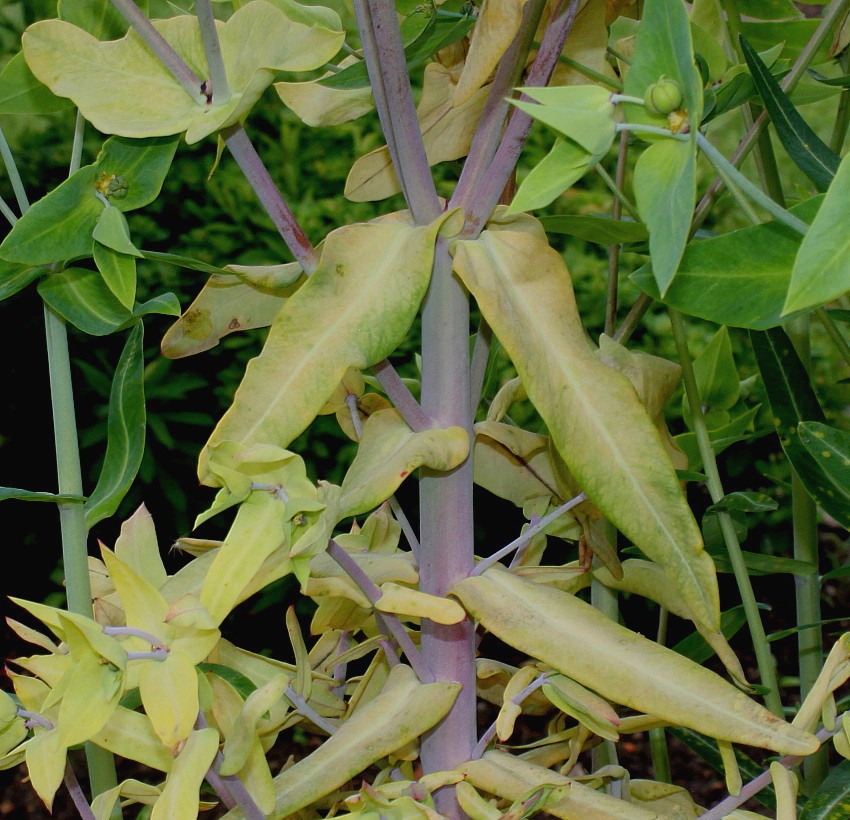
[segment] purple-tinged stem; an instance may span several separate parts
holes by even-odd
[[[155,647],[164,648],[166,643],[152,634],[142,630],[131,627],[111,627],[107,626],[103,628],[104,634],[110,636],[121,636],[121,635],[138,637],[148,642]]]
[[[358,441],[362,438],[362,421],[359,414],[358,405],[358,399],[356,395],[348,392],[345,399],[354,431]]]
[[[392,0],[354,0],[354,8],[363,46],[363,51],[379,117],[387,141],[394,167],[409,207],[417,224],[427,224],[435,220],[442,210],[430,171],[415,108],[395,4]]]
[[[516,549],[509,564],[510,569],[520,566],[522,560],[530,544],[530,541],[526,541]],[[532,514],[529,519],[529,527],[535,527],[540,522],[541,518],[539,515]]]
[[[487,558],[479,562],[471,572],[470,576],[476,576],[481,574],[500,560],[515,550],[519,549],[529,542],[537,533],[541,531],[563,514],[588,499],[583,492],[563,504],[527,528],[521,535]]]
[[[421,653],[415,646],[406,630],[398,618],[394,615],[375,610],[375,617],[383,632],[395,640],[404,653],[422,683],[430,683],[434,681],[434,677],[423,660]],[[365,572],[335,540],[330,539],[327,552],[348,575],[369,600],[374,604],[380,599],[382,592]]]
[[[772,779],[769,770],[764,772],[742,787],[738,795],[727,797],[708,811],[699,816],[699,820],[719,820],[729,814],[769,785]],[[797,756],[789,755],[783,757],[778,761],[781,765],[789,769],[800,763],[804,758]],[[831,737],[836,732],[821,728],[816,734],[819,740],[823,741]]]
[[[508,98],[512,96],[514,88],[520,81],[536,30],[546,4],[545,0],[533,0],[524,6],[522,20],[519,31],[498,64],[492,85],[459,180],[451,199],[450,207],[467,207],[483,178],[489,173],[490,165],[501,141],[506,119],[511,108]]]
[[[133,28],[146,45],[156,54],[168,70],[186,91],[189,96],[201,105],[206,105],[206,99],[201,89],[202,81],[168,43],[156,29],[145,15],[132,0],[111,0],[111,2]]]
[[[376,377],[392,403],[399,411],[407,424],[415,433],[435,427],[434,420],[425,413],[388,360],[385,359],[372,367],[371,371]]]
[[[48,730],[52,730],[54,726],[52,722],[38,713],[23,709],[18,709],[16,713],[18,716],[22,717],[31,724],[39,726]]]
[[[305,272],[309,275],[317,268],[319,260],[315,250],[278,189],[242,126],[236,125],[225,129],[222,133],[228,148],[285,242]]]
[[[467,220],[462,236],[466,238],[473,238],[478,235],[497,204],[524,147],[533,119],[527,114],[517,109],[513,112],[502,140],[484,177],[473,193],[467,212]],[[541,87],[547,85],[572,27],[580,5],[580,0],[561,0],[555,10],[543,38],[533,65],[525,83],[526,87]]]
[[[63,780],[76,809],[83,820],[97,820],[84,794],[74,771],[69,760],[66,764]]]
[[[222,105],[230,99],[230,90],[225,68],[214,14],[210,0],[195,0],[195,9],[198,20],[207,63],[210,87],[206,91],[211,103]]]
[[[140,660],[152,660],[160,662],[166,660],[169,655],[169,650],[164,648],[150,651],[130,652],[126,653],[127,661]]]
[[[395,496],[391,496],[388,500],[393,513],[396,519],[399,523],[406,538],[413,554],[414,558],[418,563],[421,552],[421,546],[418,538],[406,514]]]
[[[297,693],[291,687],[287,687],[283,695],[291,702],[296,712],[311,721],[313,724],[327,732],[329,735],[333,735],[339,727],[326,718],[318,714],[308,703],[305,698]]]

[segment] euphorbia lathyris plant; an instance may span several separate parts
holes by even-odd
[[[591,0],[416,4],[353,0],[357,31],[345,31],[336,10],[281,0],[223,3],[195,0],[193,12],[152,21],[130,0],[59,4],[59,16],[28,28],[14,69],[0,75],[34,106],[77,105],[81,117],[109,136],[100,155],[29,209],[19,181],[21,215],[0,248],[6,295],[37,279],[51,320],[102,335],[132,326],[114,390],[104,477],[82,508],[80,487],[53,497],[83,529],[66,533],[66,562],[85,560],[85,527],[114,512],[138,466],[145,415],[137,410],[142,316],[176,309],[168,296],[136,304],[136,259],[162,258],[213,276],[162,341],[165,356],[197,354],[237,328],[271,325],[267,341],[200,454],[199,478],[218,493],[198,522],[234,507],[233,523],[224,541],[182,540],[193,560],[169,575],[144,508],[124,523],[119,540],[69,583],[72,612],[20,601],[62,644],[18,624],[16,630],[48,653],[15,660],[15,702],[4,700],[3,765],[26,762],[33,785],[48,807],[64,777],[83,816],[109,817],[121,799],[152,805],[151,818],[195,817],[204,779],[233,817],[495,818],[531,816],[623,818],[697,817],[700,809],[682,789],[649,781],[632,782],[613,756],[587,776],[576,774],[578,755],[629,732],[680,726],[717,740],[732,793],[741,787],[731,743],[760,747],[788,756],[810,756],[836,727],[831,693],[848,677],[848,644],[842,637],[791,724],[786,722],[730,509],[751,509],[758,499],[723,497],[705,408],[733,408],[741,391],[689,359],[679,314],[673,315],[697,446],[695,462],[669,437],[663,411],[680,378],[680,366],[623,346],[649,297],[644,296],[615,333],[617,264],[612,255],[608,333],[592,344],[580,319],[567,266],[530,210],[549,203],[621,144],[618,179],[622,180],[629,132],[647,141],[634,168],[635,206],[614,186],[637,220],[583,226],[615,242],[648,240],[651,267],[635,276],[647,293],[699,316],[694,279],[711,278],[700,244],[687,244],[705,211],[695,213],[697,158],[702,151],[751,214],[748,197],[771,212],[793,263],[800,233],[806,235],[773,323],[760,326],[762,307],[731,323],[760,330],[844,292],[847,282],[810,292],[814,235],[834,241],[843,165],[812,225],[754,186],[706,139],[702,123],[760,93],[768,106],[791,104],[746,40],[747,92],[719,98],[737,43],[725,55],[678,0],[646,0],[641,21],[617,18],[624,4]],[[181,134],[189,144],[213,135],[232,152],[296,259],[289,264],[223,267],[137,249],[122,214],[156,198]],[[272,83],[283,102],[311,125],[336,125],[377,107],[387,145],[355,161],[346,188],[351,199],[374,200],[402,191],[408,209],[333,230],[315,247],[302,230],[253,148],[242,123]],[[682,476],[707,481],[748,614],[769,709],[759,704],[723,634],[715,567],[683,491]],[[283,663],[239,649],[222,636],[222,622],[242,601],[287,574],[316,605],[309,646],[291,610],[286,620],[296,663]],[[615,590],[644,596],[692,624],[727,667],[733,683],[616,622]],[[823,481],[839,484],[810,440],[828,435],[794,398],[774,390],[775,415],[789,428],[787,454],[808,488],[842,522],[848,518]],[[320,414],[333,414],[359,448],[341,484],[309,481],[302,456],[288,449]],[[474,482],[521,508],[530,524],[505,547],[475,555],[472,496]],[[66,764],[67,749],[82,742],[160,771],[147,785],[132,779],[109,787],[108,762],[92,754],[97,795],[90,808]],[[326,739],[315,751],[273,776],[265,756],[280,734],[299,722]],[[510,198],[514,171],[534,117],[557,130],[559,141]],[[421,311],[420,399],[389,362]],[[491,396],[481,392],[497,338],[518,374]],[[522,752],[509,743],[521,714],[550,715],[546,736]],[[477,641],[486,631],[529,658],[520,668],[477,654]],[[792,367],[774,329],[754,343],[763,372]],[[771,767],[780,814],[793,815],[795,782],[787,758]],[[795,82],[847,3],[834,3],[791,69]],[[429,166],[467,156],[453,195],[439,199]],[[393,493],[419,470],[419,532],[410,525]],[[529,401],[547,432],[531,432],[511,422],[509,409]],[[477,736],[478,697],[499,706],[494,726]],[[725,35],[740,28],[730,2],[727,23],[694,4]],[[417,111],[408,70],[427,60]],[[379,770],[372,784],[353,792],[345,784],[372,765]],[[617,533],[644,557],[619,560]],[[279,72],[317,71],[317,80],[279,80]],[[470,356],[470,299],[481,313]],[[543,564],[548,535],[560,539],[554,563]],[[623,35],[607,58],[612,23]],[[848,749],[842,724],[836,746]],[[822,706],[826,728],[815,737]]]

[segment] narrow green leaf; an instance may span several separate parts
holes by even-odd
[[[85,497],[72,495],[62,495],[45,492],[30,491],[7,487],[0,487],[0,501],[10,499],[60,503],[77,502],[85,501]]]
[[[122,305],[129,310],[133,309],[136,291],[136,262],[134,256],[119,252],[96,241],[93,245],[93,255],[95,263],[104,281]]]
[[[695,631],[680,641],[672,647],[674,651],[697,663],[702,664],[715,654],[715,650],[699,632]],[[737,606],[725,611],[721,615],[721,621],[720,630],[725,638],[730,639],[746,624],[746,614],[742,606]],[[758,604],[761,609],[769,609],[766,604]]]
[[[793,161],[811,180],[819,191],[827,190],[838,168],[840,157],[822,141],[801,116],[746,38],[742,36],[740,40],[742,51],[756,86],[781,142]]]
[[[122,305],[111,291],[98,271],[72,267],[68,268],[57,274],[51,274],[43,277],[38,286],[39,293],[47,304],[72,324],[86,333],[97,336],[108,335],[122,328],[132,317],[132,313]]]
[[[143,326],[139,321],[128,336],[114,375],[109,406],[107,448],[104,463],[96,486],[85,505],[87,526],[91,528],[96,523],[114,513],[136,476],[144,453],[146,417],[144,397]]]
[[[26,63],[22,53],[18,53],[11,58],[0,72],[0,114],[48,114],[64,110],[73,106],[69,100],[56,96],[33,75]]]
[[[771,575],[779,573],[791,574],[801,577],[809,576],[817,571],[817,567],[811,563],[781,556],[768,555],[746,551],[741,551],[748,571],[752,575]],[[719,572],[733,572],[732,565],[723,547],[718,544],[717,548],[710,548],[711,553]]]
[[[841,162],[833,182],[830,186],[823,203],[802,241],[793,269],[787,297],[783,310],[785,314],[795,311],[814,307],[831,301],[850,289],[850,234],[846,229],[846,215],[850,206],[850,161],[845,157]]]
[[[6,262],[5,260],[0,260],[0,301],[15,294],[37,279],[46,272],[46,268]]]
[[[797,232],[777,221],[770,221],[690,244],[686,248],[675,278],[662,299],[649,263],[634,272],[630,278],[647,294],[684,313],[728,326],[762,330],[790,321],[794,314],[783,316],[785,300],[801,239]],[[811,222],[823,202],[823,195],[818,195],[788,209],[796,216],[806,222]]]
[[[153,261],[164,262],[179,267],[197,271],[209,274],[219,274],[228,275],[230,272],[222,268],[188,257],[176,254],[165,252],[152,251],[141,249],[140,252],[143,258]]]
[[[728,410],[736,404],[740,395],[740,380],[736,368],[727,327],[723,326],[711,337],[708,343],[693,362],[693,366],[701,400],[706,409]],[[692,427],[690,410],[686,397],[683,397],[683,415],[688,426]]]
[[[761,512],[778,509],[778,502],[763,493],[744,491],[737,491],[728,494],[718,503],[710,506],[706,512],[716,512],[722,510],[738,510],[744,512]]]
[[[455,243],[455,270],[476,299],[484,316],[511,357],[531,401],[548,426],[552,440],[578,485],[622,532],[665,569],[671,582],[676,585],[696,616],[710,627],[716,627],[719,615],[713,563],[703,551],[701,537],[658,432],[628,379],[598,359],[590,348],[576,306],[568,271],[560,254],[550,248],[541,228],[539,234],[488,229],[476,240]],[[592,452],[587,447],[587,441],[596,442]]]
[[[642,223],[625,219],[615,220],[605,216],[559,215],[541,217],[540,221],[548,233],[567,234],[595,244],[604,245],[640,242],[646,240],[650,234]]]
[[[850,816],[850,761],[842,759],[832,770],[814,795],[807,801],[799,815],[799,820],[842,820]]]
[[[218,749],[219,736],[217,730],[209,727],[191,733],[175,759],[160,796],[151,813],[151,820],[190,820],[198,815],[199,792],[205,776],[212,764]]]
[[[826,428],[824,415],[809,379],[809,375],[786,333],[778,328],[762,332],[751,331],[750,336],[757,361],[767,392],[780,442],[787,457],[815,502],[844,526],[850,525],[850,485],[841,482],[847,468],[840,460],[846,457],[846,434]]]
[[[846,620],[845,618],[833,618],[819,621],[813,623],[800,625],[792,628],[773,633],[767,636],[767,640],[770,642],[782,639],[806,630],[815,629],[819,629],[826,624],[835,623],[840,623]]]
[[[739,0],[738,9],[742,15],[762,20],[784,20],[800,18],[801,14],[798,8],[789,0]]]
[[[257,689],[257,685],[247,677],[233,668],[221,664],[211,663],[200,663],[197,668],[202,672],[214,674],[226,681],[239,693],[243,700],[247,698],[251,693]]]
[[[749,431],[762,405],[758,405],[751,408],[721,427],[709,431],[709,438],[715,453],[719,454],[733,444],[764,433],[753,434]],[[688,456],[689,468],[699,470],[702,466],[702,459],[696,439],[696,433],[689,432],[674,437],[675,444]]]

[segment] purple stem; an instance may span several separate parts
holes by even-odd
[[[200,105],[206,105],[206,99],[201,90],[202,82],[201,80],[154,27],[150,21],[132,0],[111,0],[111,2],[133,28],[146,45],[156,54],[165,66],[191,97]]]
[[[146,660],[163,661],[169,656],[169,650],[164,648],[150,651],[134,652],[128,652],[126,655],[128,661],[137,660]]]
[[[224,104],[230,99],[230,90],[222,55],[220,42],[215,22],[215,17],[210,0],[195,0],[195,8],[207,63],[210,86],[206,92],[211,103]]]
[[[528,548],[530,541],[526,541],[517,548],[509,564],[509,568],[512,569],[519,566]],[[534,527],[541,521],[541,517],[534,514],[532,514],[529,519],[529,527]]]
[[[125,635],[138,637],[148,642],[154,647],[165,648],[165,643],[152,634],[143,630],[130,627],[108,627],[103,627],[104,634],[111,636]]]
[[[586,494],[582,492],[530,526],[517,538],[487,558],[479,562],[471,572],[470,576],[476,576],[481,574],[496,563],[503,557],[524,546],[538,533],[563,514],[588,499]]]
[[[348,393],[345,398],[353,428],[358,441],[362,438],[362,422],[357,405],[358,399],[356,395],[351,393]]]
[[[370,369],[378,380],[390,400],[399,411],[407,424],[415,432],[431,429],[435,426],[434,420],[425,413],[388,360],[384,359]]]
[[[37,713],[22,709],[17,709],[17,715],[22,717],[31,724],[39,726],[48,730],[52,730],[54,727],[53,723],[48,719]]]
[[[418,564],[421,552],[421,546],[418,538],[407,516],[395,496],[391,496],[388,500],[393,513],[396,519],[399,523],[406,538],[413,554],[414,558]]]
[[[716,805],[710,810],[699,816],[699,820],[719,820],[733,811],[770,784],[772,778],[769,771],[766,771],[742,787],[739,796],[729,796]],[[804,758],[797,756],[789,755],[782,757],[779,761],[783,766],[790,769],[801,762]],[[835,732],[823,728],[815,734],[819,740],[823,741],[833,736]]]
[[[308,703],[305,698],[297,693],[291,687],[287,687],[283,695],[291,702],[296,712],[309,720],[320,728],[326,731],[329,735],[333,735],[339,727],[329,720],[318,714]]]
[[[527,114],[517,109],[513,112],[502,140],[484,177],[476,189],[469,205],[466,224],[462,236],[466,238],[473,238],[478,235],[497,204],[524,147],[533,119]],[[580,0],[561,0],[554,13],[546,30],[533,65],[525,83],[526,87],[541,87],[547,85],[570,32],[579,8]],[[529,99],[522,95],[519,99]]]
[[[427,224],[435,220],[442,210],[432,177],[424,146],[413,99],[395,3],[390,0],[354,0],[354,8],[363,47],[363,52],[374,94],[375,103],[393,163],[408,205],[417,224]]]
[[[63,780],[71,798],[82,820],[97,820],[84,794],[69,760],[66,764]]]
[[[347,669],[347,664],[342,663],[334,666],[333,671],[333,677],[340,685],[332,688],[332,692],[341,698],[344,695]],[[349,648],[351,641],[351,632],[343,629],[338,640],[336,650],[337,655],[341,654]]]
[[[395,615],[375,610],[375,617],[382,631],[393,639],[406,655],[411,666],[424,684],[434,682],[434,677],[401,622]],[[373,604],[379,600],[382,594],[380,589],[345,550],[334,539],[330,539],[327,552],[349,576]]]

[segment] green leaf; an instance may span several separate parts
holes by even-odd
[[[589,169],[599,158],[590,154],[573,141],[558,139],[548,154],[533,168],[520,185],[510,207],[510,213],[518,213],[544,207],[549,204],[585,175]]]
[[[850,761],[842,759],[832,770],[817,790],[806,803],[799,815],[799,820],[842,820],[850,815]]]
[[[706,346],[692,363],[699,391],[700,399],[705,409],[728,410],[736,404],[740,395],[740,381],[735,364],[727,327],[722,326],[711,338]],[[687,397],[683,395],[683,416],[689,427],[693,426]]]
[[[35,264],[48,264],[90,256],[92,249],[92,234],[103,210],[103,202],[97,198],[98,187],[115,176],[121,176],[128,187],[124,198],[111,198],[110,203],[123,212],[145,206],[156,198],[170,166],[177,144],[177,138],[161,138],[142,140],[112,138],[106,141],[95,163],[82,168],[31,207],[19,220],[0,246],[0,256],[7,260]]]
[[[221,274],[226,275],[230,272],[222,268],[188,257],[172,253],[144,250],[140,250],[142,257],[148,260],[167,263],[179,267],[197,271],[209,274]]]
[[[703,635],[698,632],[694,632],[671,647],[674,651],[699,664],[703,664],[715,653],[715,649],[708,643]],[[742,606],[737,606],[723,612],[721,616],[720,630],[723,636],[728,639],[733,637],[747,623],[746,614]],[[757,605],[763,609],[770,609],[765,603]]]
[[[568,272],[560,254],[550,248],[540,227],[539,233],[486,229],[478,240],[455,243],[455,270],[476,299],[480,309],[514,363],[526,392],[548,427],[555,446],[580,487],[618,529],[661,565],[699,619],[711,628],[719,617],[715,576],[710,558],[703,552],[701,537],[658,433],[629,380],[599,360],[589,346],[575,302]],[[588,440],[596,443],[591,451],[587,446]]]
[[[303,286],[290,298],[275,319],[261,355],[250,362],[233,404],[216,427],[200,458],[199,473],[203,483],[215,481],[208,469],[210,449],[223,440],[236,440],[244,446],[267,442],[283,448],[307,428],[338,386],[349,367],[365,369],[390,354],[404,338],[416,314],[430,279],[435,239],[448,212],[429,226],[413,227],[394,214],[371,223],[350,225],[333,231],[325,240],[320,265]]]
[[[139,252],[130,239],[129,228],[122,211],[111,205],[109,205],[103,209],[93,230],[93,240],[117,252],[132,256],[140,256]]]
[[[38,286],[39,293],[48,305],[72,324],[84,332],[96,336],[108,335],[124,327],[126,323],[132,320],[132,313],[122,305],[111,291],[98,271],[71,267],[57,274],[51,274],[42,278]]]
[[[80,502],[85,500],[85,496],[66,495],[62,495],[45,492],[30,491],[7,487],[0,487],[0,501],[10,499],[48,502],[59,503]]]
[[[0,259],[0,301],[15,294],[37,279],[48,270],[44,267],[36,267],[14,263],[10,263]]]
[[[97,485],[85,505],[87,526],[91,528],[96,523],[114,513],[136,476],[144,453],[146,417],[144,397],[143,326],[139,321],[128,336],[114,375],[110,397],[107,430],[107,445],[106,454]]]
[[[801,577],[809,576],[817,571],[817,567],[811,563],[783,557],[743,551],[744,562],[750,575],[771,575],[779,573],[791,574]],[[733,568],[724,547],[718,544],[717,548],[710,550],[719,572],[732,572]]]
[[[796,60],[804,48],[808,47],[821,21],[816,19],[798,19],[794,20],[770,21],[754,21],[742,20],[740,28],[742,34],[757,52],[762,53],[769,50],[779,44],[783,46],[778,56],[782,59]],[[811,65],[823,64],[827,59],[831,40],[827,36],[812,57]]]
[[[243,119],[280,70],[303,71],[318,68],[335,55],[344,40],[344,32],[323,27],[322,23],[311,19],[312,25],[296,21],[280,8],[262,0],[253,0],[235,11],[226,23],[216,22],[231,94],[225,101],[208,103],[200,88],[191,96],[133,30],[120,40],[101,42],[80,28],[59,20],[43,20],[29,27],[22,37],[24,55],[33,73],[57,95],[71,98],[88,120],[102,132],[131,137],[163,136],[185,132],[189,144]],[[153,22],[156,29],[198,76],[206,76],[206,62],[196,16],[183,15]]]
[[[783,91],[776,80],[743,35],[740,40],[742,50],[760,96],[782,143],[792,160],[809,178],[820,192],[827,190],[838,168],[840,157],[822,141],[801,116]]]
[[[118,38],[124,35],[128,28],[128,23],[114,5],[108,0],[58,0],[58,17],[63,20],[83,29],[99,39],[106,40]],[[137,3],[146,14],[148,4],[146,0]]]
[[[792,754],[809,754],[820,746],[814,736],[779,719],[714,673],[667,648],[626,629],[580,599],[560,590],[523,579],[497,564],[479,575],[458,582],[450,591],[483,627],[511,646],[542,661],[606,698],[678,725],[686,726],[718,738]]]
[[[547,232],[571,235],[588,242],[603,245],[631,243],[645,241],[650,234],[642,223],[624,219],[615,220],[605,216],[559,215],[541,217],[540,221]]]
[[[805,630],[818,629],[827,624],[844,622],[845,618],[833,618],[819,621],[809,624],[800,625],[792,628],[769,634],[766,639],[770,642],[775,641],[798,633]]]
[[[727,424],[714,430],[709,430],[709,438],[715,453],[719,454],[733,444],[754,436],[749,431],[759,411],[761,404],[746,411],[732,420]],[[690,432],[673,437],[676,445],[687,455],[690,469],[700,470],[703,464],[695,433]]]
[[[25,62],[23,54],[18,52],[9,60],[0,72],[0,114],[49,114],[67,109],[72,105],[69,101],[53,94],[49,89],[36,79]]]
[[[340,503],[339,519],[360,514],[375,508],[392,495],[400,485],[414,470],[423,465],[439,471],[451,470],[465,460],[469,450],[468,433],[461,427],[429,430],[413,433],[396,409],[389,408],[372,413],[364,423],[357,454],[342,483],[342,495]]]
[[[737,8],[742,15],[762,20],[787,20],[801,17],[799,9],[789,0],[739,0]]]
[[[783,314],[820,305],[835,299],[850,288],[850,236],[846,229],[846,215],[850,202],[850,161],[845,157],[842,161],[821,207],[803,238],[793,269],[787,297],[783,310]]]
[[[649,243],[653,274],[661,296],[665,295],[676,274],[687,243],[696,193],[696,143],[666,139],[653,144],[643,152],[636,163],[633,182],[638,210],[650,233]]]
[[[809,375],[787,335],[780,328],[763,332],[749,332],[754,352],[766,388],[778,435],[785,454],[814,501],[844,526],[850,525],[850,485],[839,483],[846,470],[845,465],[837,462],[846,451],[846,434],[826,427],[824,415],[809,379]]]
[[[132,311],[135,302],[136,286],[136,262],[134,257],[114,250],[96,241],[93,246],[93,254],[95,263],[108,288],[124,307]]]
[[[276,804],[271,817],[286,817],[337,789],[372,764],[422,735],[448,713],[460,689],[460,684],[445,682],[420,684],[410,667],[400,664],[392,669],[382,692],[370,702],[359,706],[345,723],[315,751],[275,777]]]
[[[728,494],[718,503],[710,506],[706,512],[717,512],[723,510],[736,510],[744,512],[761,512],[778,509],[778,502],[763,493],[746,491],[737,491]]]
[[[650,265],[646,265],[634,272],[631,278],[647,294],[684,313],[723,325],[762,330],[781,324],[791,319],[793,315],[783,316],[785,300],[795,259],[800,247],[801,235],[787,226],[775,220],[690,244],[686,248],[675,278],[662,299]],[[822,194],[791,207],[790,212],[808,223],[813,219],[824,198]]]
[[[247,698],[251,693],[257,689],[257,685],[247,677],[233,668],[214,663],[200,663],[197,668],[202,672],[214,674],[226,681],[239,693],[243,700]]]

